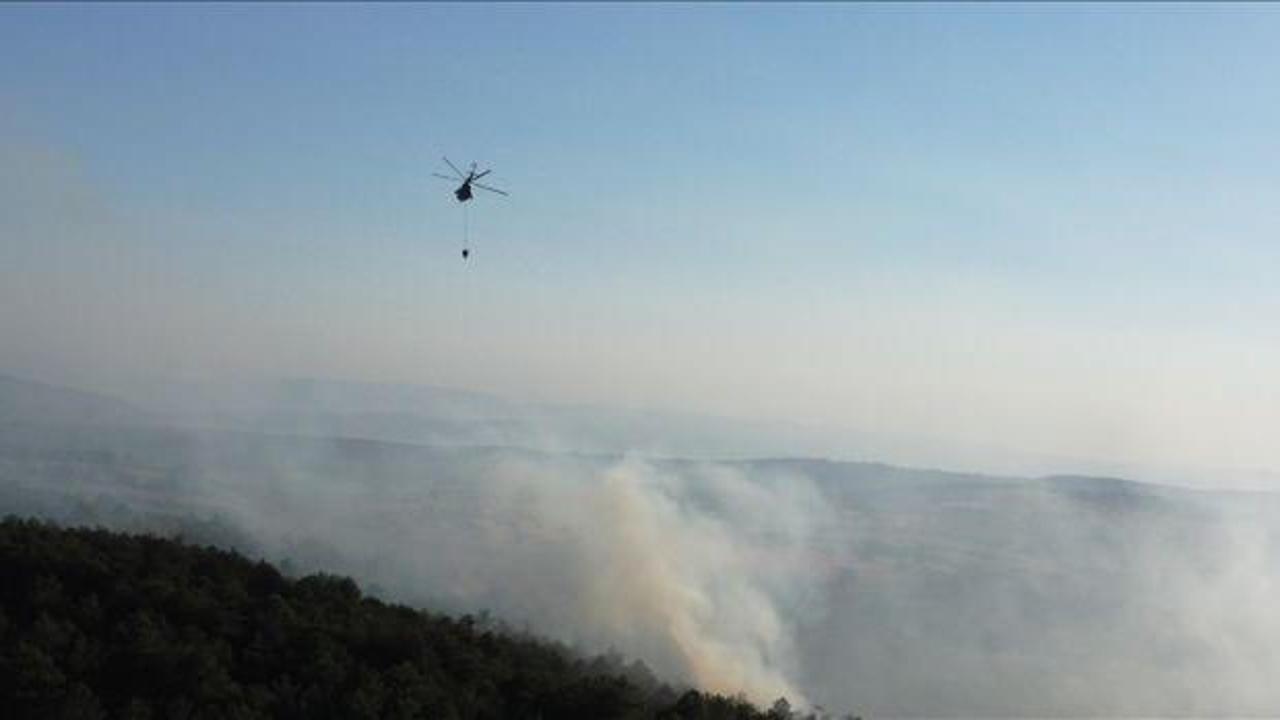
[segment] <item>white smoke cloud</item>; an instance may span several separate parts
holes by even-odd
[[[499,469],[496,500],[501,519],[496,532],[511,538],[544,538],[577,565],[573,587],[553,587],[565,579],[555,575],[517,575],[519,586],[511,587],[509,574],[491,580],[517,596],[573,598],[574,615],[563,629],[586,645],[614,644],[702,687],[729,693],[741,692],[762,703],[784,695],[796,701],[804,696],[794,681],[798,668],[789,613],[800,590],[813,585],[810,565],[794,562],[803,552],[822,513],[810,486],[798,478],[766,485],[723,467],[699,467],[689,476],[663,470],[633,457],[599,471],[576,476],[548,463],[506,463]],[[496,552],[524,554],[520,547],[494,542]]]
[[[802,476],[784,473],[750,475],[730,466],[711,463],[659,463],[636,457],[594,459],[500,451],[476,459],[459,450],[464,466],[431,478],[432,467],[335,483],[315,472],[326,461],[297,451],[271,454],[271,472],[233,476],[213,449],[200,461],[210,468],[185,504],[228,511],[274,557],[304,562],[298,569],[349,573],[392,598],[457,612],[489,611],[509,625],[566,642],[589,654],[613,648],[645,663],[664,679],[767,703],[784,696],[794,703],[805,701],[795,625],[801,614],[820,608],[824,577],[810,555],[817,535],[830,532],[829,510],[813,484]]]

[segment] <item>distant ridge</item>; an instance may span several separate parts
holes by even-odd
[[[62,424],[145,424],[155,420],[150,414],[123,400],[102,394],[16,378],[10,375],[0,374],[0,422],[9,423]]]

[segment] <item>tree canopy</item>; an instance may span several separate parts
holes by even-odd
[[[98,529],[64,529],[38,521],[7,518],[0,523],[0,716],[11,718],[434,718],[444,720],[503,718],[576,718],[747,719],[791,716],[785,701],[764,712],[740,698],[673,688],[657,681],[640,662],[627,663],[615,656],[583,658],[554,643],[505,630],[483,617],[449,617],[365,597],[352,579],[322,573],[291,580],[267,562],[255,562],[233,552],[153,536],[120,534]]]

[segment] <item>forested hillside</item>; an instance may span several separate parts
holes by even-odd
[[[320,574],[291,580],[267,562],[254,562],[236,553],[155,537],[117,534],[103,530],[71,529],[10,517],[0,523],[0,717],[17,718],[770,718],[790,715],[783,702],[765,713],[739,699],[674,689],[657,682],[642,665],[611,658],[579,659],[559,645],[504,631],[483,619],[445,617],[365,597],[352,579]]]

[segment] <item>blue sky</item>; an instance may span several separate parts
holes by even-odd
[[[1153,459],[1176,447],[1188,464],[1274,466],[1262,427],[1279,421],[1277,248],[1280,128],[1280,11],[1266,5],[367,5],[5,5],[0,8],[0,105],[10,260],[0,329],[16,340],[0,358],[12,371],[86,372],[84,357],[113,372],[302,374],[459,385],[537,399],[653,407],[935,435],[959,442],[1098,459]],[[469,210],[476,255],[464,266],[458,256],[463,218],[446,185],[430,177],[442,154],[495,166],[493,179],[511,198],[480,197]]]

